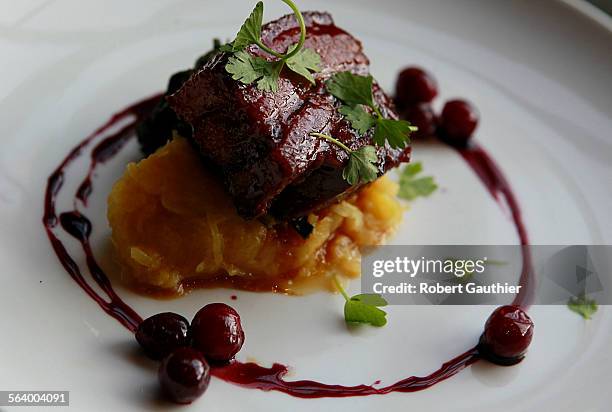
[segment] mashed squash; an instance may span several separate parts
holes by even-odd
[[[185,139],[176,138],[151,156],[137,163],[129,164],[125,173],[115,185],[108,200],[108,217],[117,258],[122,269],[122,280],[142,291],[181,294],[190,288],[223,286],[247,289],[299,293],[314,289],[332,289],[331,275],[354,277],[359,276],[361,251],[367,246],[380,244],[401,220],[403,209],[396,199],[397,185],[384,176],[346,200],[310,215],[308,219],[315,227],[308,239],[303,239],[291,228],[283,224],[243,219],[236,213],[234,206],[215,176],[204,167],[198,155]]]

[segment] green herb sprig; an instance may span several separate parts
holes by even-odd
[[[373,79],[372,75],[364,76],[356,75],[350,72],[341,72],[333,75],[327,82],[326,87],[329,92],[345,104],[339,110],[351,124],[351,126],[361,134],[366,133],[370,128],[375,127],[373,141],[377,146],[382,146],[387,142],[393,148],[404,148],[410,141],[409,137],[411,132],[418,130],[418,128],[403,120],[386,119],[374,101],[373,92]],[[364,106],[370,108],[372,113],[365,111]]]
[[[409,134],[417,128],[402,120],[387,119],[383,117],[382,113],[375,103],[373,93],[373,76],[363,76],[355,75],[349,72],[341,72],[335,74],[328,80],[326,85],[328,92],[344,103],[339,110],[351,124],[354,129],[360,134],[364,134],[373,127],[375,127],[373,141],[375,145],[382,146],[387,142],[392,148],[404,148],[409,142]],[[356,150],[352,150],[333,137],[322,133],[310,133],[310,135],[322,138],[339,146],[349,154],[349,160],[343,171],[343,178],[351,185],[370,182],[378,178],[376,147],[368,145]],[[373,113],[364,110],[364,106],[369,107]]]
[[[358,294],[350,298],[340,283],[336,276],[333,277],[334,284],[345,300],[344,310],[345,322],[352,324],[358,323],[363,324],[369,324],[373,326],[380,327],[384,326],[387,322],[386,316],[386,312],[378,308],[387,306],[387,301],[378,294]]]
[[[578,314],[587,320],[591,319],[593,315],[597,310],[598,306],[595,300],[588,298],[583,294],[576,297],[570,298],[567,304],[568,308],[574,312]]]
[[[423,169],[421,162],[407,164],[401,173],[399,181],[399,188],[398,197],[411,201],[418,197],[426,197],[433,193],[438,187],[432,176],[418,177],[417,176]]]
[[[258,89],[274,92],[278,90],[278,81],[282,70],[285,66],[294,72],[303,77],[313,84],[315,83],[312,73],[320,71],[321,58],[317,53],[310,49],[303,48],[306,37],[306,29],[303,17],[296,5],[290,0],[281,0],[291,8],[295,15],[300,29],[300,37],[297,43],[289,47],[286,53],[280,53],[266,46],[261,40],[261,31],[263,19],[263,3],[259,1],[240,29],[233,42],[222,47],[220,50],[233,53],[225,67],[226,71],[231,74],[233,79],[246,84],[256,83]],[[256,45],[265,52],[279,60],[269,61],[263,58],[253,56],[244,50],[248,45]]]
[[[334,144],[346,151],[349,156],[349,160],[342,173],[343,178],[351,185],[362,183],[367,183],[375,180],[378,176],[376,148],[370,145],[364,146],[356,150],[352,150],[343,143],[331,136],[321,133],[313,132],[309,135],[321,138]]]

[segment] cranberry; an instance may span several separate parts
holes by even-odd
[[[505,365],[511,365],[520,362],[524,357],[533,335],[534,325],[527,313],[517,306],[508,305],[497,308],[490,316],[486,322],[484,332],[480,339],[479,348],[483,356],[494,363]]]
[[[244,333],[241,324],[240,317],[236,311],[231,307],[222,303],[214,303],[205,306],[196,314],[192,322],[193,346],[204,354],[210,361],[225,362],[230,361],[241,348],[244,342]]]
[[[417,131],[411,133],[411,137],[419,138],[423,138],[431,136],[435,134],[437,123],[437,118],[431,107],[431,105],[427,103],[421,103],[419,104],[411,105],[404,108],[400,113],[401,118],[408,121],[413,125],[418,127]]]
[[[192,402],[204,393],[208,386],[210,381],[210,367],[202,354],[193,348],[187,347],[183,347],[177,349],[164,359],[160,366],[158,375],[161,386],[165,393],[175,402],[185,404]]]
[[[414,104],[424,102],[431,102],[437,96],[438,92],[437,81],[429,72],[417,67],[408,67],[400,72],[396,85],[396,103],[402,108]]]
[[[465,146],[472,135],[477,126],[479,118],[479,114],[476,108],[469,102],[462,100],[451,100],[446,103],[443,109],[440,119],[440,137],[448,143],[458,146]]]
[[[189,322],[183,317],[174,313],[167,312],[154,315],[141,322],[136,331],[136,339],[149,357],[156,360],[162,359],[172,352],[176,348],[190,345],[190,341]]]

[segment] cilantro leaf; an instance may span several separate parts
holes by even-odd
[[[278,87],[278,81],[284,62],[280,61],[269,62],[262,58],[253,56],[245,51],[239,51],[229,58],[226,67],[226,71],[231,74],[233,79],[241,82],[245,84],[250,84],[257,81],[257,87],[262,90],[275,92]]]
[[[345,299],[344,314],[346,323],[361,323],[368,324],[379,327],[383,326],[387,323],[386,312],[377,307],[387,306],[387,301],[381,295],[375,294],[361,294],[349,297],[336,276],[333,276],[332,280],[338,290]]]
[[[375,105],[372,88],[373,84],[373,79],[371,75],[365,76],[359,76],[347,71],[334,74],[327,82],[327,91],[346,104],[349,108],[341,108],[340,112],[345,115],[355,129],[362,134],[375,124],[376,128],[373,138],[374,143],[379,146],[383,146],[387,141],[392,148],[404,148],[409,142],[409,134],[416,129],[410,123],[403,120],[397,120],[384,118],[379,108]],[[357,108],[357,105],[364,105],[369,107],[375,112],[369,116],[363,109]]]
[[[360,183],[367,183],[375,180],[378,176],[378,170],[376,166],[377,160],[376,150],[375,147],[367,145],[349,153],[349,160],[343,171],[342,176],[351,186]]]
[[[438,187],[434,180],[431,176],[416,178],[416,175],[422,171],[422,166],[421,162],[415,162],[407,165],[402,172],[399,182],[399,189],[398,196],[407,200],[413,200],[420,196],[426,197],[435,191]]]
[[[356,300],[368,305],[379,306],[377,307],[387,306],[387,302],[381,295],[377,294],[360,294],[352,297],[351,300]]]
[[[406,166],[402,172],[402,178],[412,178],[423,170],[422,163],[423,162],[414,162],[406,165]]]
[[[384,326],[387,322],[386,316],[386,312],[380,309],[375,306],[366,304],[360,301],[350,299],[345,302],[344,310],[345,320],[348,323],[363,323],[378,327]]]
[[[384,119],[386,118],[379,117],[376,122],[376,130],[373,139],[376,145],[383,146],[386,140],[392,148],[403,148],[410,142],[409,135],[412,129],[410,124],[406,121],[402,120]]]
[[[246,84],[249,84],[263,77],[267,74],[265,67],[267,62],[263,58],[251,56],[250,54],[245,51],[239,51],[229,58],[226,67],[226,71],[231,74],[233,79]]]
[[[282,70],[285,65],[291,70],[307,79],[313,85],[315,81],[311,72],[320,71],[321,57],[311,49],[302,49],[306,36],[306,29],[303,16],[291,0],[283,0],[294,12],[300,31],[300,38],[297,44],[289,47],[286,54],[279,53],[262,42],[261,37],[263,14],[263,3],[259,1],[238,32],[235,39],[230,43],[219,47],[220,51],[233,53],[225,67],[227,72],[232,74],[232,78],[246,84],[250,84],[257,81],[257,89],[274,92],[278,90],[278,81]],[[279,60],[269,61],[260,57],[255,57],[245,54],[245,48],[250,45],[257,45],[260,50]]]
[[[361,104],[374,108],[374,104],[372,90],[373,79],[372,75],[364,76],[355,75],[348,71],[334,74],[327,82],[326,86],[328,91],[334,96],[345,103],[351,106]]]
[[[372,116],[372,115],[366,112],[361,105],[351,106],[344,105],[340,107],[339,112],[344,115],[351,125],[359,134],[363,135],[372,127],[376,124],[376,120]]]
[[[249,16],[243,24],[237,34],[232,47],[234,52],[241,51],[247,46],[251,44],[256,44],[260,42],[262,21],[263,19],[263,2],[259,1]]]
[[[413,180],[400,186],[399,196],[407,200],[413,200],[419,196],[426,197],[438,188],[432,176],[428,176]]]
[[[273,92],[276,92],[278,88],[278,80],[280,76],[280,73],[283,67],[283,61],[268,62],[261,58],[265,63],[261,63],[261,69],[264,74],[262,78],[257,82],[257,87],[261,90]]]
[[[593,314],[598,310],[598,306],[595,300],[587,298],[584,294],[576,297],[570,298],[567,304],[568,308],[574,312],[580,315],[587,320],[591,319]]]
[[[307,79],[310,83],[315,84],[315,80],[311,73],[320,71],[321,58],[317,53],[310,49],[302,49],[295,55],[287,59],[286,62],[287,67],[291,70]],[[290,47],[288,53],[297,47],[297,44]]]

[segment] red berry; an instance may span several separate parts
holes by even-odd
[[[174,402],[185,404],[192,402],[204,393],[208,386],[210,381],[210,368],[206,360],[202,354],[193,348],[187,347],[183,347],[176,350],[163,360],[160,366],[158,376],[162,389],[170,398]]]
[[[241,348],[244,342],[244,333],[241,324],[240,317],[236,311],[231,307],[222,303],[214,303],[204,306],[195,316],[192,323],[193,346],[204,354],[210,361],[225,362],[230,361]]]
[[[417,131],[411,133],[411,137],[420,138],[430,137],[434,135],[437,127],[437,118],[431,107],[431,105],[427,103],[421,103],[419,104],[411,105],[406,107],[400,111],[400,118],[409,121],[414,126],[418,127]]]
[[[135,335],[136,339],[148,356],[153,359],[158,360],[163,359],[175,349],[181,347],[190,345],[189,322],[183,317],[174,313],[167,312],[154,315],[144,320],[138,327]]]
[[[469,102],[462,100],[451,100],[446,103],[440,117],[440,125],[439,132],[441,138],[451,144],[458,146],[462,146],[466,145],[477,126],[479,118],[479,114],[476,108]]]
[[[417,67],[408,67],[400,72],[396,85],[396,103],[401,108],[417,103],[430,102],[437,96],[438,92],[437,81],[429,72]]]
[[[489,317],[486,323],[484,332],[480,339],[479,348],[484,357],[495,363],[506,365],[518,363],[523,358],[532,339],[534,327],[533,322],[526,312],[517,306],[508,305],[497,308]]]

